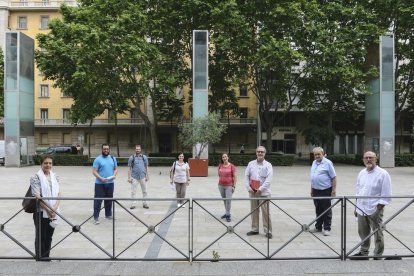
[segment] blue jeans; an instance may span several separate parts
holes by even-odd
[[[114,187],[114,183],[111,183],[107,184],[95,184],[95,193],[94,197],[97,198],[113,198]],[[95,220],[99,219],[99,215],[102,203],[102,200],[94,200],[94,213],[93,215]],[[105,214],[106,218],[112,216],[112,200],[104,200]]]

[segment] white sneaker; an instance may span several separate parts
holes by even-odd
[[[309,230],[310,233],[318,233],[323,231],[321,230],[320,230],[315,227]]]
[[[181,208],[185,208],[186,206],[187,205],[183,204],[182,203]]]
[[[330,230],[323,230],[323,235],[326,236],[330,236],[331,234]]]
[[[177,208],[180,208],[181,206],[181,204],[179,203],[177,203]]]
[[[94,224],[96,225],[100,224],[99,220],[98,219],[94,219]]]

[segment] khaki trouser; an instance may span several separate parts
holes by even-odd
[[[145,199],[147,198],[147,184],[145,178],[138,180],[134,178],[132,178],[131,189],[131,197],[132,199],[136,199],[137,187],[139,182],[141,188],[144,201],[143,200],[143,205],[147,204],[146,203]],[[136,201],[134,200],[131,205],[134,206],[136,205]]]
[[[361,240],[365,239],[371,232],[371,230],[375,230],[379,228],[382,223],[382,221],[384,210],[378,211],[371,215],[367,216],[362,216],[358,214],[358,232]],[[375,242],[374,255],[382,255],[384,250],[384,236],[382,230],[378,230],[374,235]],[[368,255],[369,251],[371,237],[365,241],[365,242],[361,244],[361,249],[360,251],[362,255]]]
[[[261,209],[262,213],[263,227],[265,233],[272,233],[272,228],[271,219],[269,213],[269,201],[265,199],[270,197],[269,196],[265,196],[257,197],[251,192],[249,192],[249,196],[251,199],[256,198],[258,199],[256,200],[250,200],[251,210],[257,209],[251,214],[252,223],[251,226],[251,231],[258,232],[259,232],[259,219],[260,209]],[[257,208],[261,203],[266,200],[266,202],[261,205],[261,208]]]

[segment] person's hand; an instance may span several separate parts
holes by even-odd
[[[336,196],[336,191],[332,191],[331,196],[334,197]]]
[[[232,192],[233,194],[235,190],[235,186],[232,186]]]
[[[149,181],[149,177],[147,176],[146,175],[145,181]]]
[[[128,179],[128,182],[132,184],[132,179]]]
[[[260,190],[256,190],[255,193],[256,196],[261,196],[261,191]]]

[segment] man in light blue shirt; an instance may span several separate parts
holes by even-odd
[[[114,188],[114,180],[116,177],[118,172],[116,159],[110,155],[110,149],[108,144],[102,144],[102,155],[100,155],[94,160],[92,173],[96,177],[95,184],[95,189],[94,198],[113,198]],[[102,203],[102,200],[94,199],[94,222],[96,225],[99,224],[99,215]],[[104,200],[105,214],[105,219],[112,219],[112,200]]]
[[[324,157],[324,150],[320,147],[313,148],[313,151],[315,160],[313,161],[311,169],[311,191],[310,193],[312,197],[332,197],[336,196],[336,173],[332,162],[328,159]],[[323,232],[323,235],[328,236],[330,235],[332,218],[331,201],[330,199],[314,199],[314,205],[315,205],[317,221],[316,220],[315,228],[310,231],[314,233],[319,232]]]

